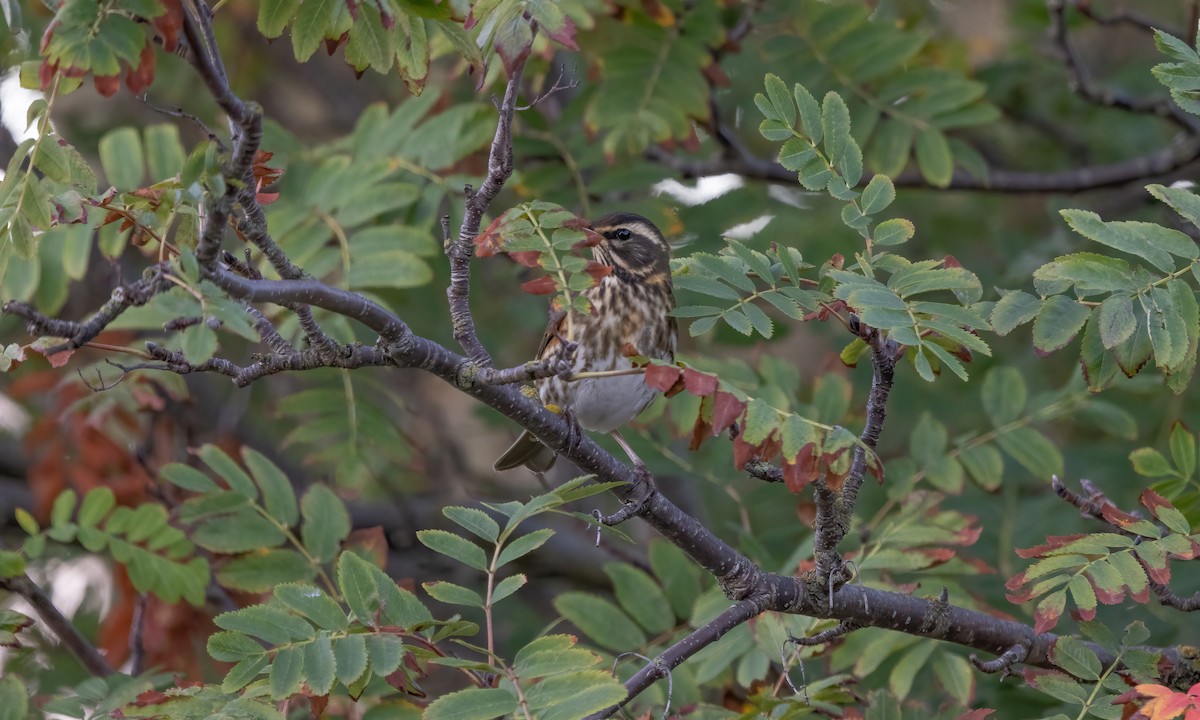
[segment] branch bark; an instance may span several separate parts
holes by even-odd
[[[23,574],[5,579],[0,579],[0,588],[21,596],[32,606],[46,625],[62,642],[91,675],[101,677],[112,675],[115,671],[99,651],[57,608],[43,590],[27,576]]]

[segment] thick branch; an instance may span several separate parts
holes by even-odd
[[[26,575],[20,575],[0,580],[0,588],[21,596],[33,607],[43,621],[87,670],[92,676],[103,677],[112,675],[115,671],[92,643],[80,633],[73,623],[60,612],[43,590]]]
[[[331,356],[313,350],[267,355],[249,366],[241,367],[228,360],[213,358],[196,365],[189,364],[182,353],[168,350],[150,341],[146,345],[149,354],[164,365],[153,369],[163,369],[183,375],[195,372],[216,372],[231,377],[237,387],[244,387],[263,377],[283,372],[304,371],[329,367],[347,369],[375,366],[385,366],[393,364],[391,358],[378,347],[358,345],[347,347],[344,352]]]
[[[491,357],[478,338],[470,306],[470,265],[474,252],[474,239],[478,234],[483,215],[511,175],[513,168],[512,139],[512,124],[516,109],[517,96],[526,62],[522,59],[517,63],[508,82],[503,100],[498,104],[499,117],[488,160],[488,174],[478,191],[474,191],[468,186],[463,222],[457,239],[446,248],[451,274],[451,281],[447,290],[454,336],[474,364],[480,367],[491,367]]]

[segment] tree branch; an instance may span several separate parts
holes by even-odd
[[[42,589],[25,574],[0,580],[0,589],[14,593],[25,599],[35,610],[43,621],[93,677],[104,677],[114,674],[114,670],[93,644],[79,632],[72,622],[61,613]]]
[[[488,174],[478,192],[466,187],[466,204],[463,221],[457,239],[446,248],[450,266],[451,280],[447,291],[454,336],[472,363],[482,368],[491,367],[492,359],[478,337],[470,307],[470,263],[474,253],[474,238],[478,234],[483,215],[513,171],[512,126],[516,108],[518,90],[523,76],[525,60],[521,59],[513,70],[503,98],[498,105],[499,117],[488,160]]]

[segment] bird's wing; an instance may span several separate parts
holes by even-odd
[[[564,330],[564,324],[567,313],[563,310],[551,311],[547,327],[536,355],[536,359],[543,359],[559,345],[561,335]]]

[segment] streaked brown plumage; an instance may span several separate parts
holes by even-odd
[[[604,238],[593,250],[594,259],[614,269],[586,292],[592,310],[590,314],[573,313],[570,319],[574,337],[569,338],[566,312],[552,318],[538,352],[538,359],[549,359],[562,352],[562,339],[572,339],[578,344],[575,357],[574,373],[620,370],[633,367],[625,353],[631,346],[640,355],[673,362],[677,337],[677,321],[667,314],[675,307],[669,263],[669,247],[659,230],[647,218],[631,213],[614,213],[594,222],[590,228]],[[652,402],[656,394],[639,374],[568,381],[558,376],[537,382],[541,400],[570,412],[581,428],[612,434],[636,464],[642,464],[617,431]],[[557,455],[527,431],[494,463],[497,471],[524,465],[537,473],[551,468]]]

